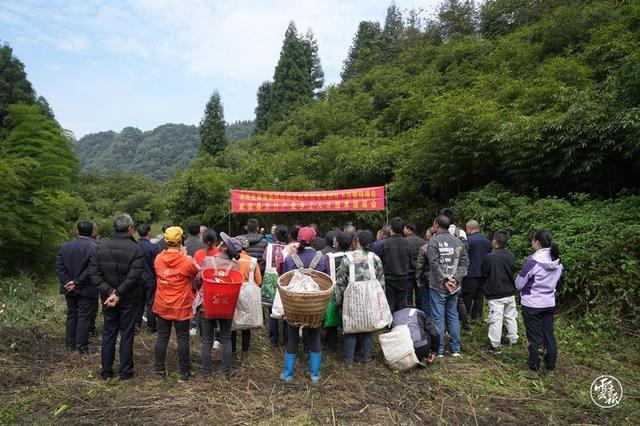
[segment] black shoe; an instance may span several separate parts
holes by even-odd
[[[178,381],[178,383],[180,383],[188,381],[192,378],[192,376],[189,372],[188,374],[180,374]]]
[[[76,346],[67,345],[66,348],[66,349],[68,352],[72,352],[76,351]]]
[[[113,378],[113,375],[111,374],[100,374],[100,376],[103,380],[107,381]]]
[[[487,343],[487,345],[485,349],[488,352],[494,355],[497,355],[501,353],[501,346],[495,347],[490,343]]]
[[[81,346],[79,347],[78,348],[78,352],[82,355],[90,355],[90,350],[88,346]]]
[[[119,374],[119,379],[123,381],[132,379],[134,376],[134,374],[133,373],[130,373],[126,374]]]

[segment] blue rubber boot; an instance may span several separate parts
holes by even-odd
[[[314,384],[318,383],[320,379],[320,371],[322,360],[322,352],[311,352],[309,359],[309,366],[311,382]]]
[[[297,354],[293,354],[285,353],[284,369],[280,376],[281,380],[288,383],[292,382],[296,361]]]

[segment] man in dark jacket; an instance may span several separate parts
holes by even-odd
[[[246,226],[247,228],[247,232],[244,236],[249,242],[249,248],[245,251],[252,257],[258,259],[261,271],[264,272],[264,267],[263,254],[266,247],[268,243],[266,239],[263,234],[259,233],[259,222],[255,219],[249,219]]]
[[[411,245],[403,236],[404,223],[401,218],[397,217],[391,221],[391,233],[390,237],[384,240],[381,246],[379,256],[383,263],[385,280],[385,291],[389,306],[392,312],[397,311],[406,307],[407,295],[410,286],[409,279],[409,274],[411,270],[416,268],[413,264],[413,249]]]
[[[415,353],[420,362],[425,362],[429,363],[433,362],[439,347],[440,339],[438,330],[432,322],[430,316],[418,309],[408,308],[404,308],[394,313],[392,327],[400,325],[407,325],[410,331]]]
[[[407,306],[409,307],[414,306],[419,309],[422,309],[421,291],[420,290],[416,283],[416,271],[415,267],[419,250],[427,242],[421,238],[416,234],[417,228],[414,223],[409,222],[405,224],[403,231],[405,238],[411,245],[413,252],[413,259],[412,266],[409,272],[409,287],[407,295]],[[415,295],[415,306],[414,303],[414,293]]]
[[[433,231],[431,227],[429,227],[425,234],[426,242],[419,250],[417,255],[415,267],[416,267],[415,285],[420,289],[421,297],[421,304],[419,308],[426,314],[430,316],[431,314],[429,287],[429,277],[430,273],[428,257],[428,242],[433,238]]]
[[[121,379],[129,379],[134,375],[133,346],[136,314],[142,291],[141,277],[145,267],[144,262],[144,254],[142,250],[132,237],[134,224],[131,216],[125,214],[115,218],[113,222],[114,233],[112,239],[99,245],[90,263],[89,272],[93,283],[100,292],[104,301],[103,313],[104,317],[104,324],[102,336],[102,362],[101,377],[106,380],[112,377],[117,337],[120,332],[120,366],[119,375]]]
[[[157,332],[157,324],[155,315],[152,310],[153,302],[155,297],[156,287],[156,278],[154,264],[155,259],[159,251],[158,247],[150,241],[151,235],[151,228],[148,224],[144,223],[138,226],[137,230],[140,237],[138,243],[144,254],[145,258],[145,268],[141,277],[141,281],[143,285],[143,290],[138,313],[136,319],[136,326],[140,329],[143,314],[146,307],[147,330],[152,333]]]
[[[199,222],[192,220],[187,225],[187,229],[189,234],[188,238],[184,241],[184,245],[186,249],[188,255],[193,257],[196,251],[202,248],[205,248],[206,246],[203,242],[201,236],[201,226]]]
[[[492,244],[494,251],[486,256],[481,268],[481,272],[485,278],[484,291],[488,300],[489,310],[488,320],[489,324],[489,343],[486,349],[493,353],[499,353],[501,345],[502,326],[504,321],[507,331],[507,336],[511,344],[516,344],[518,339],[517,320],[517,312],[515,296],[517,292],[514,279],[515,267],[515,257],[506,247],[508,239],[507,233],[503,231],[498,231],[493,235]]]
[[[486,257],[491,251],[491,241],[480,232],[478,221],[471,220],[466,223],[466,230],[468,243],[467,248],[470,263],[468,272],[463,281],[461,296],[465,305],[466,311],[474,320],[478,320],[482,318],[484,298],[483,286],[485,281],[481,271],[482,265]]]
[[[66,345],[68,350],[73,350],[77,347],[80,353],[87,354],[90,328],[97,309],[98,292],[91,282],[89,275],[89,266],[90,260],[97,248],[95,237],[97,230],[94,222],[80,221],[77,225],[78,237],[73,241],[67,243],[62,246],[56,260],[56,270],[60,283],[60,293],[65,296],[67,307],[66,330]]]

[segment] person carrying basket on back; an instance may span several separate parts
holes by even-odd
[[[297,241],[299,242],[296,252],[286,257],[282,270],[282,274],[298,269],[310,269],[329,274],[326,258],[321,252],[315,250],[313,247],[316,237],[316,231],[310,227],[305,227],[299,230]],[[305,342],[310,349],[309,363],[310,377],[313,384],[318,383],[320,379],[320,371],[322,359],[320,327],[306,329],[304,336]],[[300,327],[287,324],[287,346],[284,363],[284,369],[280,376],[281,380],[288,382],[292,381],[295,367],[299,343],[299,337]]]
[[[216,327],[218,324],[220,332],[220,341],[222,352],[222,365],[221,370],[223,375],[228,379],[231,374],[232,348],[231,343],[231,336],[232,318],[227,319],[219,318],[207,318],[204,314],[201,317],[202,341],[201,349],[203,373],[206,379],[212,376],[212,360],[211,353],[213,345]],[[240,266],[237,261],[240,257],[242,246],[240,242],[236,238],[232,238],[222,231],[220,234],[222,241],[219,248],[221,250],[213,256],[204,257],[201,267],[201,274],[204,274],[207,269],[212,269],[218,271],[236,271],[242,274]]]

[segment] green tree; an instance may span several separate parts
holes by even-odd
[[[214,91],[210,97],[205,109],[205,113],[200,123],[200,127],[199,131],[200,137],[200,151],[214,156],[224,149],[227,144],[224,116],[223,105],[218,91]]]
[[[292,110],[312,100],[323,83],[323,74],[317,51],[317,46],[312,33],[308,32],[306,36],[299,36],[294,21],[291,21],[286,31],[279,59],[274,72],[273,83],[269,89],[258,92],[259,100],[263,95],[268,95],[268,102],[259,102],[260,112],[267,109],[266,120],[266,128],[281,120]],[[262,130],[262,118],[257,117],[257,129]]]
[[[473,0],[446,0],[439,6],[437,15],[440,25],[441,35],[444,40],[448,39],[457,34],[463,36],[474,34],[476,27],[476,8]]]
[[[348,55],[343,64],[341,76],[343,82],[358,75],[362,74],[369,70],[379,59],[380,55],[380,47],[378,39],[381,33],[380,23],[373,21],[360,21],[357,32],[353,39],[353,43],[349,50]]]
[[[402,14],[401,12],[393,2],[387,9],[384,26],[380,38],[382,53],[382,61],[388,61],[396,57],[402,47],[404,32],[404,24]]]
[[[11,47],[5,43],[0,46],[0,141],[6,133],[6,129],[5,118],[8,113],[8,109],[11,104],[19,103],[30,104],[34,103],[36,99],[35,92],[27,78],[23,63],[13,55],[13,51]]]
[[[66,235],[67,229],[64,204],[68,197],[66,192],[77,170],[77,159],[72,150],[72,145],[66,134],[55,121],[43,114],[39,105],[16,104],[8,107],[6,121],[10,130],[1,148],[2,160],[0,167],[4,189],[0,194],[0,222],[11,230],[0,238],[0,259],[8,259],[9,252],[14,262],[13,267],[25,266],[30,262],[36,263],[51,252]]]
[[[259,87],[257,93],[257,105],[255,109],[255,121],[254,134],[258,134],[267,130],[270,124],[269,120],[270,116],[270,109],[272,101],[272,97],[273,83],[269,81],[264,81]]]

